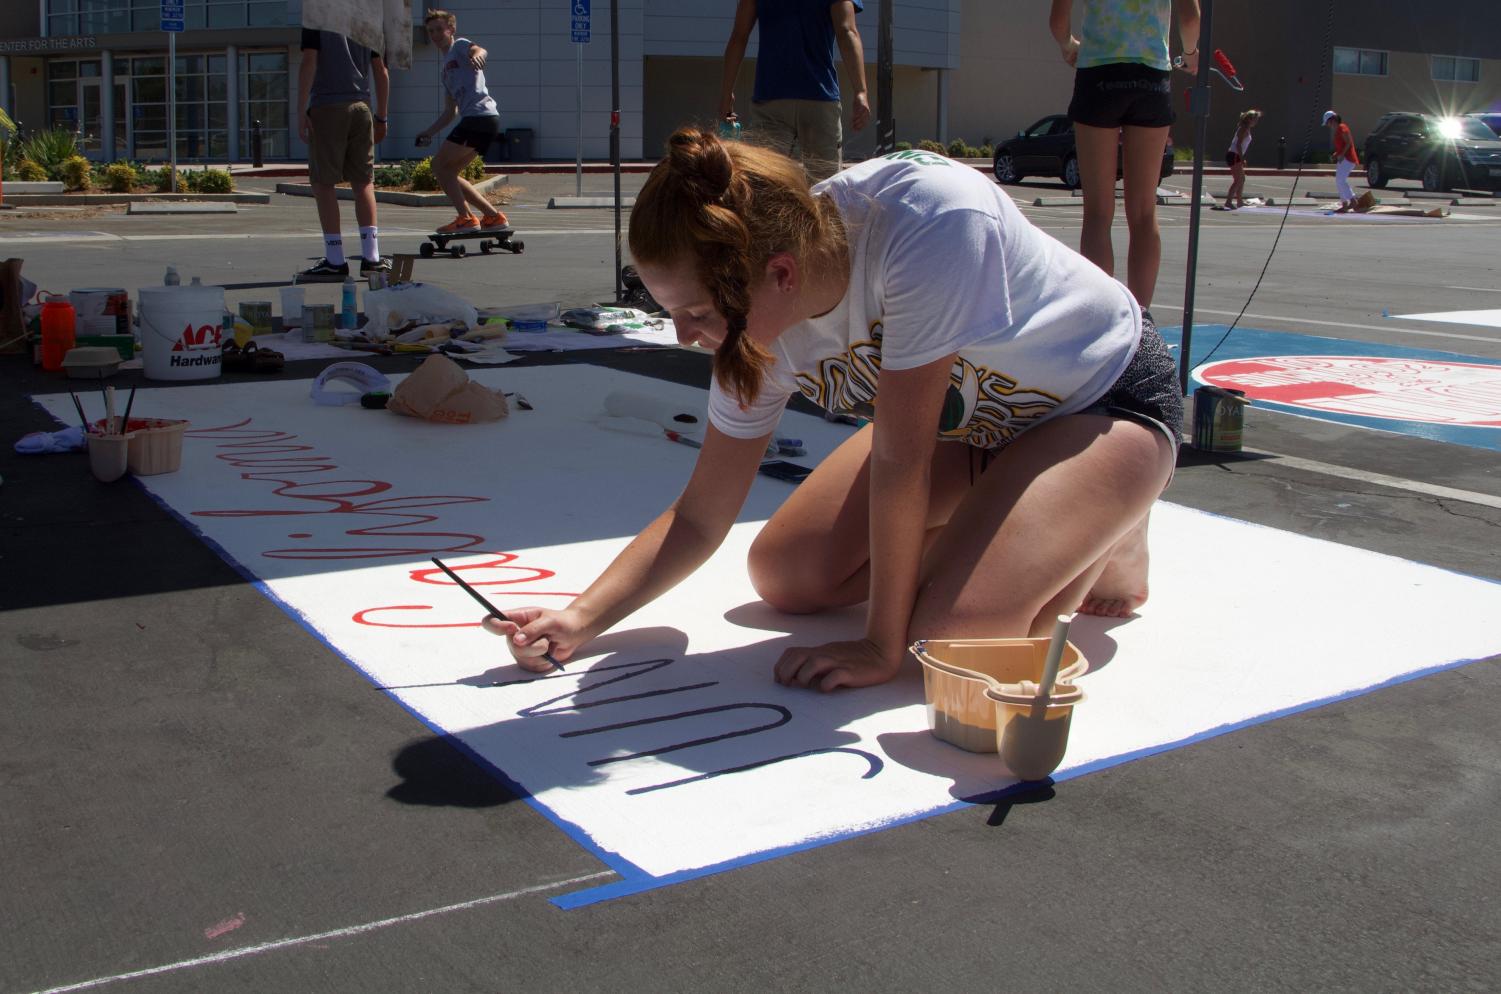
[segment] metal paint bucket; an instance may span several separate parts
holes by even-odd
[[[1213,386],[1200,386],[1193,394],[1193,433],[1192,444],[1195,449],[1214,452],[1239,452],[1242,448],[1244,421],[1244,408],[1250,404],[1242,391],[1225,389]]]

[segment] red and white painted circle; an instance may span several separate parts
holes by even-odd
[[[1501,366],[1420,359],[1355,356],[1292,355],[1223,360],[1195,370],[1195,378],[1208,385],[1244,391],[1249,398],[1313,411],[1449,425],[1501,426]]]

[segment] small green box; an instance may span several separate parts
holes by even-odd
[[[133,359],[135,354],[135,341],[134,336],[127,334],[77,335],[75,346],[98,346],[115,348],[124,362]]]

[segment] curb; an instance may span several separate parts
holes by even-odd
[[[184,193],[170,194],[12,194],[7,192],[4,199],[15,206],[108,206],[112,205],[191,202],[240,204],[269,204],[270,194],[258,193],[203,194]]]
[[[405,206],[428,207],[450,205],[448,196],[441,192],[412,192],[375,190],[376,202]],[[305,183],[277,183],[275,193],[304,197],[313,197],[312,185]],[[510,177],[505,174],[495,174],[474,185],[479,192],[484,193],[496,187],[509,183]],[[335,187],[339,201],[353,201],[353,191],[347,187]]]

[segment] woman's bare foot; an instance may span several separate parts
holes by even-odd
[[[1145,518],[1112,547],[1104,570],[1080,606],[1078,612],[1097,616],[1122,618],[1128,617],[1147,600],[1149,556],[1147,540],[1147,519]]]

